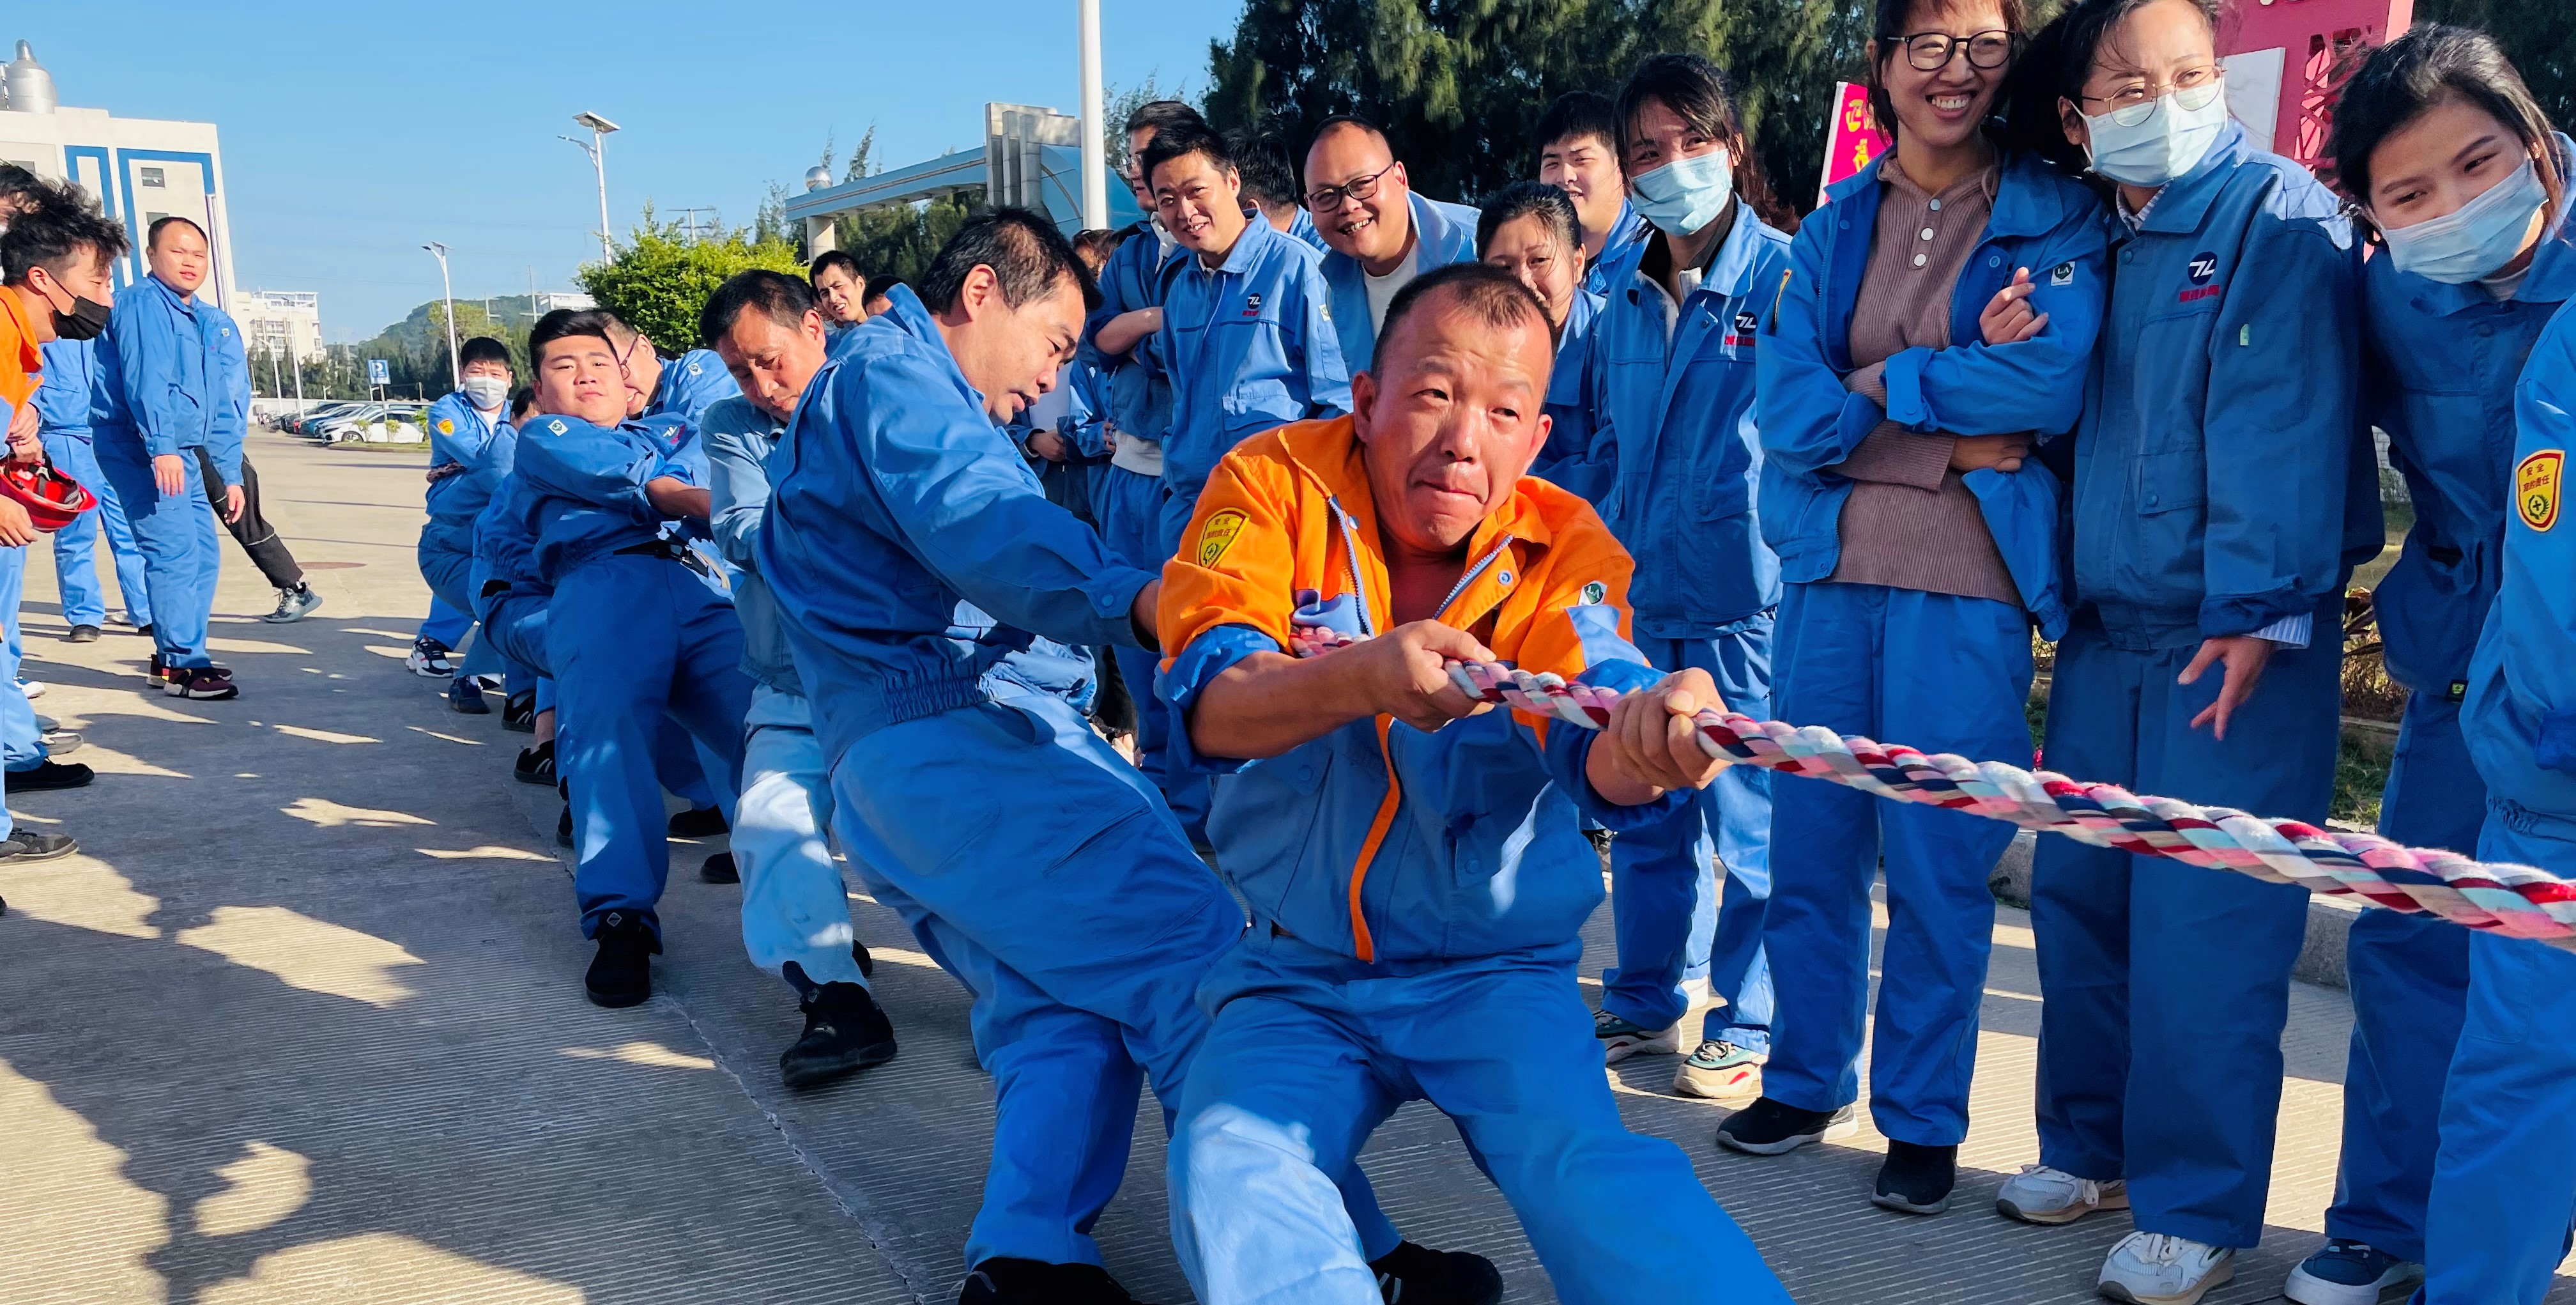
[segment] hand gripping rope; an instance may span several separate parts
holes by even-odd
[[[1926,804],[2071,837],[2081,842],[2304,887],[2318,894],[2358,897],[2369,904],[2576,950],[2576,886],[2531,866],[2480,863],[2450,851],[2406,847],[2372,834],[2329,831],[2298,821],[2264,819],[2231,809],[2131,794],[2118,787],[1873,741],[1703,708],[1694,718],[1698,743],[1712,758],[1845,785],[1888,799]],[[1619,692],[1496,664],[1450,662],[1449,677],[1466,696],[1595,730],[1605,727]]]

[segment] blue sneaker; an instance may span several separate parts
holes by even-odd
[[[2423,1265],[2400,1260],[2359,1240],[2331,1239],[2292,1271],[2283,1290],[2287,1299],[2305,1305],[2379,1305],[2383,1302],[2405,1299],[2424,1279]]]
[[[489,714],[491,709],[486,702],[484,691],[473,676],[461,676],[453,680],[447,696],[451,710],[463,714]]]

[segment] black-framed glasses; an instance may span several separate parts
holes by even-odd
[[[1378,172],[1355,178],[1341,185],[1323,187],[1309,193],[1306,198],[1310,213],[1321,214],[1337,211],[1347,200],[1365,201],[1375,197],[1382,179],[1399,165],[1391,163]]]
[[[1964,37],[1938,32],[1925,32],[1886,38],[1887,43],[1902,46],[1908,65],[1920,71],[1936,72],[1946,67],[1963,50],[1972,68],[1991,70],[2007,66],[2022,39],[2008,31],[1997,29],[1975,33]]]

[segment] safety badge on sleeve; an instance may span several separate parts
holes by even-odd
[[[2565,452],[2557,448],[2533,452],[2518,463],[2514,476],[2516,509],[2523,524],[2535,532],[2550,531],[2558,519]]]
[[[1240,510],[1226,509],[1213,514],[1203,526],[1196,552],[1196,564],[1202,567],[1213,567],[1221,558],[1240,533],[1247,520],[1246,514]]]
[[[441,435],[452,435],[454,431],[453,419],[443,418],[438,421],[437,429]]]

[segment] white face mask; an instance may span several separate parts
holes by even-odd
[[[2176,90],[2150,101],[2143,114],[2124,124],[2120,119],[2133,117],[2135,108],[2116,109],[2107,115],[2085,115],[2093,170],[2113,181],[2140,187],[2160,187],[2189,172],[2201,161],[2224,129],[2228,115],[2221,81],[2213,80],[2198,86]]]
[[[2396,267],[2439,282],[2460,284],[2491,276],[2516,257],[2548,197],[2532,160],[2526,158],[2518,170],[2451,213],[2404,227],[2380,229]]]
[[[469,375],[462,380],[458,388],[478,410],[489,411],[499,408],[507,399],[510,384],[505,380],[483,375]]]

